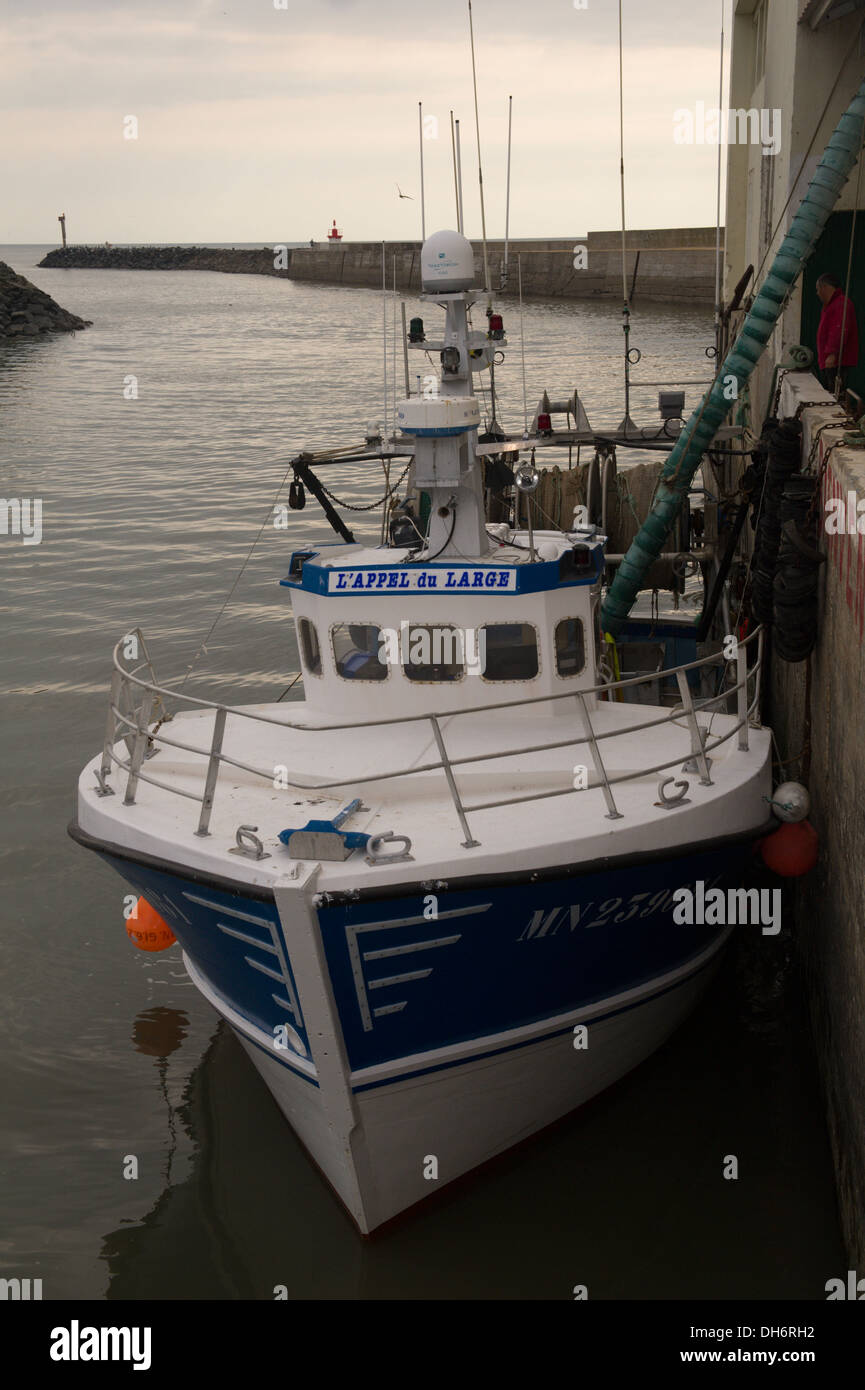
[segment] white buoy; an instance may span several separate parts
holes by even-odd
[[[807,788],[800,783],[792,781],[780,785],[774,790],[771,803],[774,815],[780,820],[786,823],[797,823],[806,819],[810,809],[810,797]]]

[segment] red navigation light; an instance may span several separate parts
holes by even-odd
[[[549,414],[545,413],[539,413],[537,420],[537,429],[539,434],[552,434],[552,429],[551,418]]]

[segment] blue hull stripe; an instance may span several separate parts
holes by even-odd
[[[584,875],[540,882],[486,884],[483,892],[441,886],[439,892],[388,900],[393,916],[385,916],[382,902],[333,903],[325,894],[316,901],[319,934],[352,1082],[359,1091],[389,1084],[387,1070],[404,1077],[461,1065],[464,1058],[491,1056],[566,1032],[558,1022],[595,1010],[596,1019],[635,1009],[635,1003],[610,1004],[627,996],[648,999],[678,986],[662,982],[698,972],[728,936],[723,926],[678,924],[672,914],[678,888],[741,884],[749,849],[747,843],[706,846],[688,858],[657,859]],[[293,1066],[287,1015],[299,1037],[295,1054],[308,1060],[311,1051],[292,968],[290,943],[275,904],[201,885],[193,873],[186,877],[101,852],[171,925],[206,993],[211,992],[253,1044],[309,1082],[311,1067]]]
[[[530,1038],[425,1067],[420,1067],[380,1080],[351,1086],[354,1094],[397,1084],[418,1077],[473,1064],[482,1060],[531,1047],[558,1037],[570,1035],[575,1025],[571,1024]],[[698,976],[716,965],[724,941],[716,953],[696,969],[678,980],[638,999],[602,1014],[593,1015],[587,1023],[594,1024],[623,1015],[652,1002],[690,983]],[[245,1040],[305,1081],[318,1087],[318,1082],[293,1067],[289,1058],[277,1054],[244,1033]]]

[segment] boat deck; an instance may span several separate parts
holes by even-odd
[[[437,716],[446,767],[430,719],[337,729],[323,727],[303,702],[238,708],[227,713],[207,835],[196,834],[215,728],[213,709],[183,710],[161,726],[154,755],[142,761],[132,805],[124,801],[132,757],[123,741],[113,747],[112,769],[105,780],[115,795],[100,794],[97,757],[83,771],[79,788],[79,825],[84,832],[109,844],[245,884],[272,886],[293,876],[298,862],[277,838],[280,830],[302,828],[310,820],[329,820],[356,797],[364,804],[341,827],[346,831],[407,836],[412,859],[368,864],[359,850],[344,861],[322,861],[318,882],[319,891],[506,871],[530,865],[538,869],[660,850],[759,828],[766,823],[771,766],[770,734],[750,727],[744,750],[738,717],[698,708],[696,717],[708,750],[710,785],[702,785],[701,768],[692,763],[693,729],[682,710],[599,700],[591,712],[594,754],[576,701],[545,715],[536,706]],[[239,826],[255,826],[268,858],[258,860],[230,853]],[[659,782],[671,778],[688,783],[684,800],[668,808],[660,803]],[[452,777],[474,844],[469,846],[448,777]],[[586,768],[586,789],[574,789],[574,770]],[[670,784],[665,795],[677,796],[681,789]]]

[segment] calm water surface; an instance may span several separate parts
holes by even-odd
[[[300,449],[358,441],[365,421],[382,418],[382,301],[373,291],[195,272],[49,271],[34,268],[45,248],[2,247],[0,257],[94,325],[81,334],[0,345],[1,495],[43,499],[43,538],[38,547],[0,536],[0,690],[2,694],[2,964],[5,1003],[0,1015],[0,1276],[42,1277],[44,1298],[268,1298],[281,1282],[293,1298],[569,1298],[574,1284],[588,1284],[590,1298],[824,1298],[824,1281],[844,1270],[825,1130],[801,1008],[785,942],[742,932],[703,1008],[655,1057],[588,1108],[366,1244],[307,1161],[250,1063],[186,978],[178,949],[153,957],[133,951],[122,927],[123,882],[65,836],[78,772],[102,741],[111,646],[135,624],[147,634],[160,676],[182,672],[213,622],[275,498],[289,457]],[[298,664],[281,578],[292,546],[333,538],[313,500],[285,533],[266,525],[226,614],[194,669],[199,694],[272,700]],[[593,425],[620,421],[620,321],[613,305],[533,303],[523,311],[530,416],[543,389],[562,397],[578,385]],[[705,312],[636,303],[631,341],[645,353],[635,378],[705,377],[712,322]],[[523,412],[517,304],[504,303],[509,362],[497,374],[503,424],[519,429]],[[380,472],[329,469],[328,486],[357,505],[382,494]],[[657,419],[655,386],[636,391],[632,412],[641,424]],[[352,519],[358,539],[376,537],[378,512]],[[722,1180],[724,1155],[739,1156],[739,1181]],[[127,1155],[138,1157],[138,1179],[123,1178]],[[128,378],[136,377],[138,399],[123,398]],[[408,314],[437,312],[410,301]]]

